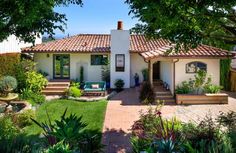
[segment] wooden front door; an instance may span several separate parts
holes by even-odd
[[[53,57],[53,78],[56,79],[69,79],[70,77],[70,55],[68,54],[55,54]]]
[[[155,63],[153,65],[153,80],[160,80],[160,61],[159,61]]]

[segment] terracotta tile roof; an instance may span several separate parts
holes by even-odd
[[[205,45],[199,45],[196,49],[191,49],[187,52],[182,51],[178,53],[173,52],[167,55],[166,53],[170,48],[174,46],[170,41],[163,39],[148,39],[143,35],[130,35],[130,52],[138,53],[146,59],[149,59],[157,57],[171,57],[175,58],[180,57],[182,58],[187,57],[200,57],[198,58],[205,57],[215,58],[228,57],[232,57],[232,54],[225,50]],[[22,52],[31,52],[35,53],[42,52],[72,53],[83,52],[99,53],[110,52],[110,34],[80,34],[71,37],[53,41],[22,49]]]
[[[45,43],[40,44],[32,47],[25,48],[21,51],[24,52],[35,52],[33,53],[40,52],[59,52],[57,53],[64,52],[90,52],[110,52],[110,35],[102,34],[96,35],[98,34],[79,34],[81,35],[76,35],[71,37],[58,40],[52,41]]]

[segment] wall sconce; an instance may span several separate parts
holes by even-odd
[[[45,55],[47,56],[48,59],[50,56],[50,54]]]

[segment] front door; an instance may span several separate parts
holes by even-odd
[[[153,64],[153,80],[159,80],[160,78],[160,61],[159,61]]]
[[[70,55],[66,54],[56,54],[55,56],[54,54],[53,61],[53,72],[54,70],[53,74],[54,79],[69,79],[70,77]]]

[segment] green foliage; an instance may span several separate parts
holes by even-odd
[[[141,87],[139,98],[142,103],[146,104],[150,104],[155,102],[155,95],[154,91],[150,82],[143,82],[143,83]]]
[[[16,72],[15,76],[18,82],[18,86],[17,91],[19,92],[25,88],[27,87],[26,82],[27,77],[26,74],[27,72],[36,71],[35,64],[36,66],[36,63],[30,60],[28,60],[22,59],[19,63],[15,65],[15,72]]]
[[[16,137],[20,132],[20,131],[14,124],[10,115],[5,115],[2,117],[0,117],[0,140],[5,139],[10,139]]]
[[[55,120],[52,124],[52,122],[49,117],[48,113],[47,112],[48,122],[42,122],[42,123],[35,121],[37,120],[32,119],[34,123],[36,123],[39,127],[43,129],[44,133],[43,133],[48,142],[48,144],[52,146],[56,144],[57,144],[57,142],[63,141],[67,144],[68,144],[71,149],[75,149],[83,153],[84,152],[85,153],[89,151],[87,150],[91,150],[88,152],[95,152],[100,151],[102,146],[100,145],[100,141],[101,137],[98,137],[91,132],[86,131],[85,128],[88,125],[82,122],[82,116],[79,117],[75,114],[71,114],[68,116],[66,116],[67,109],[66,108],[63,114],[60,118],[60,120]]]
[[[105,65],[102,66],[102,80],[106,82],[110,82],[110,67],[109,62],[108,60],[105,64]]]
[[[15,1],[13,0],[7,1],[4,0],[0,2],[1,11],[0,22],[0,31],[2,31],[0,35],[0,41],[4,40],[10,35],[14,35],[23,40],[27,42],[34,42],[36,35],[48,33],[50,37],[54,34],[54,30],[56,29],[64,31],[63,25],[65,25],[67,20],[65,14],[61,14],[54,11],[54,7],[64,6],[68,6],[70,4],[76,4],[82,6],[82,0],[46,0],[42,1],[40,0],[26,1],[20,0],[22,1]]]
[[[149,75],[148,74],[148,69],[146,68],[147,69],[143,69],[142,72],[143,77],[143,81],[148,81],[149,77],[148,79]]]
[[[78,88],[74,86],[73,86],[69,88],[69,96],[76,97],[81,97],[82,93],[82,91]]]
[[[204,86],[204,92],[207,93],[219,93],[222,88],[223,87],[216,85],[211,85],[213,84]]]
[[[33,92],[33,91],[27,88],[26,88],[22,90],[20,96],[19,95],[20,99],[24,100],[28,100],[32,105],[39,104],[41,104],[45,102],[46,100],[45,96],[40,93]]]
[[[2,78],[0,78],[0,92],[7,93],[8,93],[14,90],[15,88],[16,90],[17,85],[17,81],[14,77],[10,76],[6,76]]]
[[[1,62],[0,71],[0,77],[8,75],[13,76],[17,75],[16,74],[15,67],[15,65],[19,64],[20,58],[20,54],[2,54],[0,57],[0,64]]]
[[[225,60],[220,60],[220,85],[224,87],[224,91],[225,90],[229,91],[230,89],[230,71],[231,65],[230,67],[231,63],[231,59],[223,59]]]
[[[122,91],[125,83],[124,82],[122,79],[117,79],[114,84],[115,86],[117,91]]]
[[[46,153],[72,153],[72,151],[70,149],[69,145],[64,143],[63,141],[59,142],[58,143],[54,145],[49,147],[45,152]]]
[[[84,81],[84,69],[82,65],[80,68],[80,82],[83,83]]]
[[[208,78],[206,71],[200,70],[199,70],[195,76],[194,74],[194,79],[189,79],[189,81],[184,81],[179,85],[177,85],[176,92],[178,94],[188,94],[192,93],[194,94],[211,93],[219,93],[222,88],[221,86],[213,85],[212,82],[212,78],[209,76]]]
[[[175,93],[176,91],[176,94],[189,94],[192,90],[191,85],[188,83],[190,82],[184,81],[179,85],[177,85],[176,89]]]
[[[144,33],[151,37],[168,39],[173,42],[177,44],[177,48],[181,47],[182,43],[184,47],[194,47],[201,43],[205,40],[214,41],[219,41],[231,44],[235,44],[236,38],[236,33],[234,29],[236,28],[235,15],[234,17],[235,11],[234,6],[236,6],[236,2],[231,0],[225,0],[224,2],[220,0],[196,1],[185,1],[163,0],[156,1],[154,0],[147,1],[139,0],[125,0],[130,6],[130,14],[132,14],[141,22],[135,25],[135,32],[140,33]]]
[[[32,72],[26,72],[26,85],[28,89],[32,91],[37,93],[41,91],[47,84],[47,82],[48,82],[46,78],[44,78],[44,76],[34,71],[30,71]]]
[[[25,128],[24,127],[32,125],[33,122],[32,122],[31,118],[35,118],[35,112],[32,110],[26,110],[18,114],[16,114],[14,118],[15,122],[16,125],[21,128]]]

